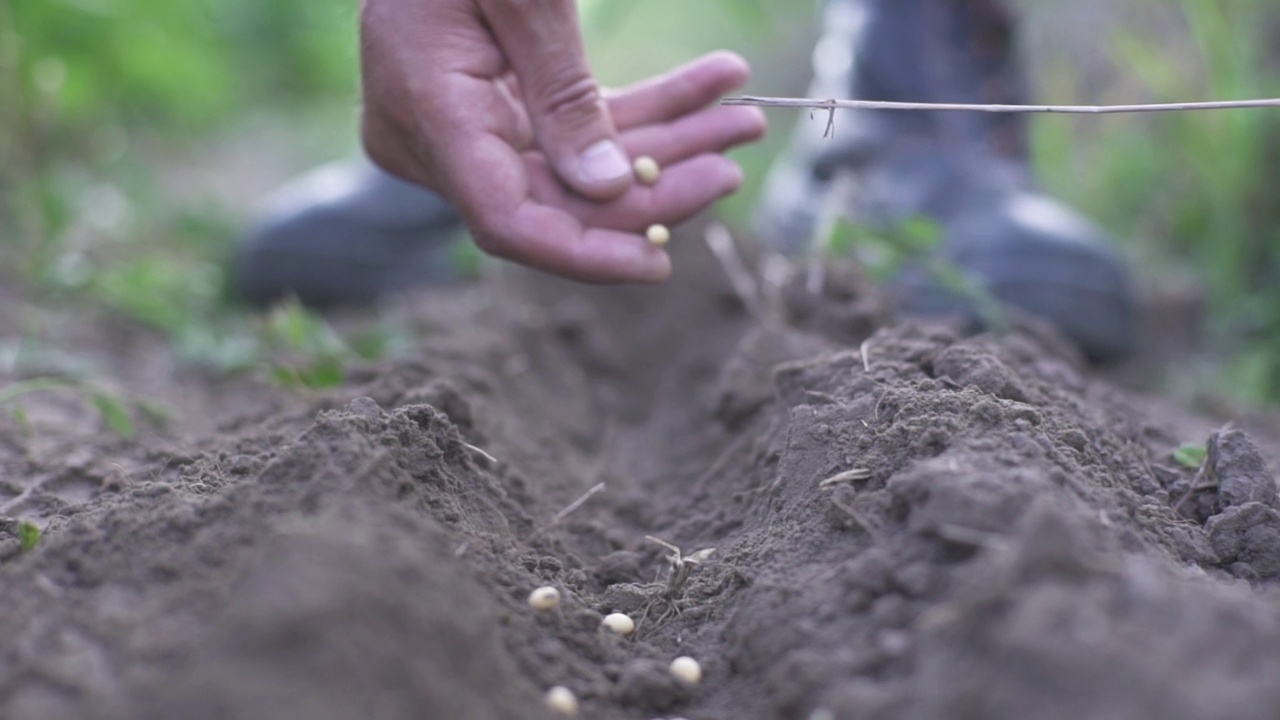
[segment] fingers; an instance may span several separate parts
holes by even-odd
[[[649,155],[664,167],[696,155],[708,152],[722,152],[732,147],[760,139],[766,131],[767,125],[764,113],[757,108],[741,107],[715,107],[686,116],[668,124],[648,125],[622,132],[622,143],[631,157]]]
[[[537,154],[526,154],[525,160],[531,182],[530,193],[536,202],[562,208],[584,226],[640,233],[652,223],[676,224],[693,216],[717,200],[739,190],[743,181],[743,173],[736,163],[716,153],[705,153],[664,168],[661,180],[652,187],[636,184],[620,198],[606,202],[589,201],[575,196],[556,181]]]
[[[521,264],[573,279],[597,283],[656,283],[667,279],[671,272],[670,259],[664,251],[652,245],[640,235],[599,228],[586,228],[575,219],[557,209],[530,202],[522,206],[511,219],[512,223],[501,237],[486,238],[483,234],[476,236],[477,242],[489,252]]]
[[[486,252],[521,264],[574,279],[604,283],[658,283],[670,275],[670,258],[637,234],[601,227],[588,227],[563,207],[566,197],[588,206],[593,203],[562,184],[541,152],[530,151],[521,156],[501,138],[483,133],[460,135],[451,147],[451,161],[445,186],[449,190],[448,198],[460,210],[477,244]],[[556,188],[558,202],[545,204],[532,185]]]
[[[630,161],[618,140],[617,132],[587,61],[574,0],[479,0],[484,16],[516,76],[540,147],[549,157],[560,179],[586,197],[604,199],[622,194],[631,184]]]
[[[641,125],[670,121],[711,104],[727,93],[745,85],[750,76],[750,68],[746,61],[736,54],[718,50],[664,74],[610,94],[608,107],[618,128],[626,129]]]

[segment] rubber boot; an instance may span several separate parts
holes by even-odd
[[[462,227],[461,219],[440,196],[389,175],[368,162],[360,159],[323,167],[290,183],[274,195],[264,216],[246,237],[233,258],[231,283],[235,294],[251,304],[262,307],[293,295],[308,306],[322,309],[370,304],[386,294],[428,284],[447,282],[459,278],[454,252]]]
[[[905,310],[926,315],[964,315],[977,325],[985,319],[974,291],[1050,321],[1095,363],[1118,359],[1132,352],[1136,338],[1136,311],[1131,279],[1109,236],[1077,212],[1035,189],[1027,154],[1025,115],[971,112],[857,110],[837,113],[832,128],[836,137],[823,137],[823,123],[800,123],[786,152],[767,178],[760,217],[761,232],[784,253],[805,253],[821,214],[834,205],[850,220],[887,232],[914,218],[929,218],[939,230],[938,243],[929,261],[908,263],[890,284]],[[809,97],[902,101],[1025,104],[1027,89],[1016,58],[1012,15],[996,0],[829,0],[824,9],[823,35],[814,50],[814,78]],[[952,267],[965,276],[969,290],[960,291],[937,270]]]

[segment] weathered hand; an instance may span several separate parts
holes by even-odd
[[[388,171],[441,193],[460,211],[481,248],[492,254],[567,277],[596,282],[657,282],[670,275],[667,253],[649,244],[641,234],[650,223],[677,223],[739,188],[742,171],[721,153],[730,147],[759,138],[765,130],[764,116],[754,108],[713,106],[718,97],[745,84],[750,70],[744,60],[730,53],[716,53],[612,95],[600,92],[586,62],[574,0],[364,0],[362,11],[363,140],[370,157]],[[629,157],[650,155],[663,165],[662,179],[652,187],[633,182]]]

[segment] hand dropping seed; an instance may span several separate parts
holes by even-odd
[[[646,236],[649,242],[656,246],[665,246],[670,240],[671,236],[670,231],[665,225],[659,224],[653,224],[647,229]]]
[[[560,686],[554,686],[548,690],[545,696],[545,704],[553,712],[566,717],[576,717],[579,711],[579,703],[574,693],[566,687]]]
[[[646,155],[635,158],[633,165],[633,169],[637,178],[644,184],[649,185],[653,185],[657,183],[661,174],[661,168],[654,158]]]
[[[531,607],[537,610],[543,611],[552,609],[558,605],[560,600],[560,593],[555,587],[548,586],[538,588],[531,592],[528,598],[528,602]]]
[[[620,613],[613,613],[606,616],[602,621],[602,625],[609,630],[619,635],[624,636],[630,635],[635,630],[635,623],[628,615]]]
[[[691,657],[681,656],[672,661],[670,668],[671,674],[681,680],[690,685],[698,683],[702,676],[702,670],[698,661]]]

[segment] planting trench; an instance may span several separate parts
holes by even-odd
[[[598,289],[520,275],[467,290],[429,293],[414,316],[426,340],[414,358],[358,369],[341,390],[312,398],[179,374],[159,380],[179,408],[216,408],[182,426],[188,433],[156,433],[130,444],[111,437],[72,408],[36,408],[33,429],[2,421],[0,570],[0,718],[550,718],[541,697],[554,684],[574,690],[584,718],[812,718],[1280,718],[1280,623],[1280,503],[1267,458],[1241,430],[1216,433],[1203,469],[1177,466],[1170,453],[1185,440],[1208,438],[1217,424],[1090,379],[1068,349],[1041,330],[964,338],[944,326],[897,321],[853,272],[833,267],[818,299],[794,285],[782,293],[785,312],[764,322],[748,313],[692,231],[676,236],[678,277],[664,288]],[[691,552],[715,548],[679,588],[668,585],[668,552],[647,534]],[[666,670],[677,655],[697,657],[705,678],[691,687]],[[16,518],[35,520],[47,529],[35,550],[19,551]],[[639,625],[626,639],[599,629],[603,614],[626,611]],[[525,600],[541,584],[561,589],[560,606],[538,613]]]

